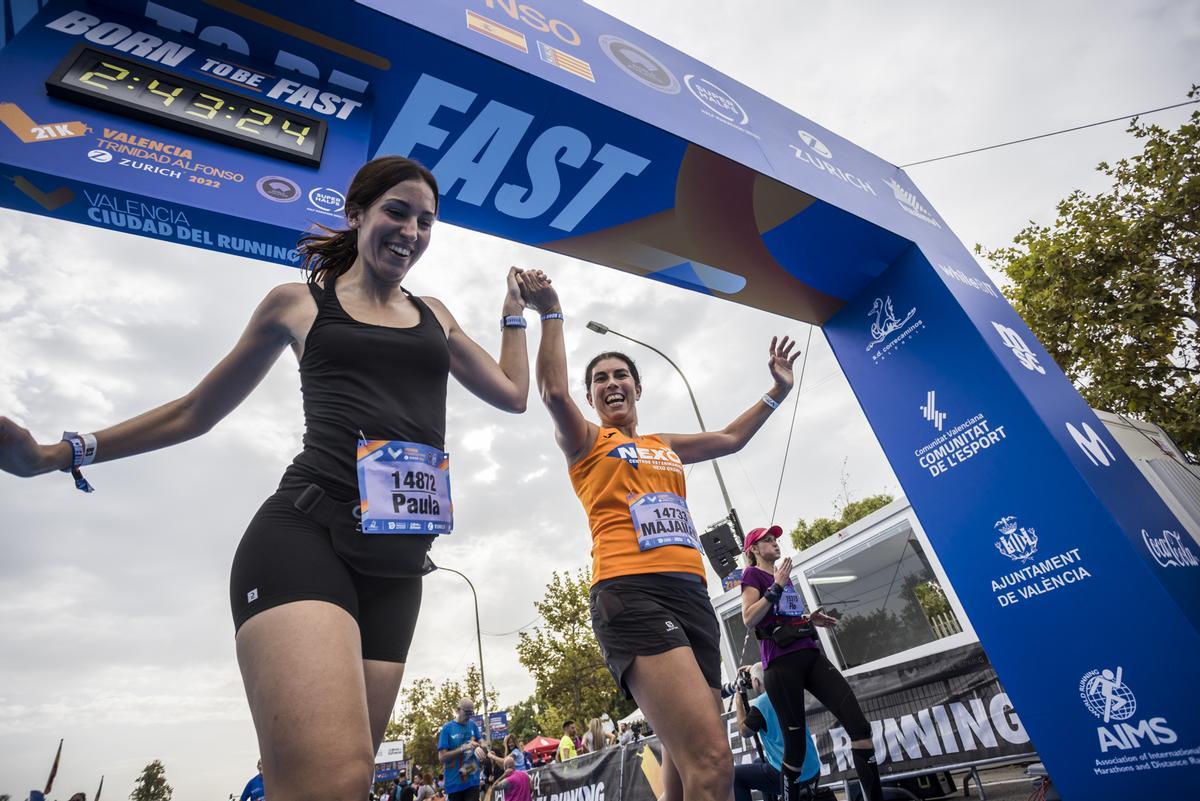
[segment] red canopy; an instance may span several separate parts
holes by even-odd
[[[559,744],[559,740],[547,737],[543,735],[538,735],[523,746],[523,750],[535,754],[541,754],[556,750]]]

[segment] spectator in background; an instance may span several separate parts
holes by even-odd
[[[419,777],[415,776],[412,782],[408,781],[398,782],[394,797],[398,801],[415,801],[415,799]]]
[[[575,758],[579,755],[575,740],[577,732],[575,723],[571,720],[566,720],[563,725],[563,732],[556,755],[557,761],[562,762]]]
[[[431,801],[437,793],[436,785],[431,771],[425,771],[420,777],[419,785],[416,790],[415,801]]]
[[[262,774],[262,762],[260,757],[257,764],[257,771],[255,776],[249,780],[244,789],[240,801],[261,801],[264,797],[264,782]]]
[[[635,740],[635,734],[630,728],[628,723],[621,723],[619,729],[618,744],[622,746],[627,745]]]
[[[514,770],[528,771],[532,766],[532,762],[528,754],[522,749],[521,744],[514,734],[509,734],[505,737],[504,744],[504,751],[506,756],[514,758]]]
[[[532,801],[532,792],[530,780],[527,773],[522,770],[515,769],[513,758],[505,758],[505,772],[487,791],[484,801],[492,801],[492,797],[496,789],[504,789],[504,801]]]
[[[775,797],[781,786],[781,774],[784,750],[784,740],[778,717],[763,684],[763,668],[760,662],[739,671],[739,677],[749,674],[751,682],[751,689],[756,695],[749,703],[750,709],[745,708],[742,692],[735,692],[735,706],[739,731],[744,738],[751,739],[757,732],[762,746],[765,761],[757,759],[751,762],[734,766],[734,801],[751,801],[751,790],[758,790],[766,797]],[[820,762],[810,736],[807,731],[808,747],[800,772],[800,779],[805,795],[801,798],[808,798],[820,773]]]
[[[612,743],[608,735],[604,730],[602,722],[598,718],[594,718],[589,722],[588,729],[584,734],[583,739],[584,749],[588,752],[594,752],[602,750]]]
[[[470,718],[475,713],[472,699],[462,697],[458,705],[455,718],[443,725],[438,738],[438,757],[444,767],[444,787],[448,795],[448,801],[478,801],[480,784],[480,763],[476,751],[482,736],[479,727]]]

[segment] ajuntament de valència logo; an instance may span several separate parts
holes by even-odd
[[[1103,725],[1096,728],[1101,752],[1107,753],[1110,748],[1126,751],[1143,747],[1144,742],[1154,745],[1174,744],[1178,738],[1176,732],[1168,726],[1165,717],[1152,717],[1131,722],[1138,710],[1137,699],[1131,688],[1123,681],[1123,666],[1114,668],[1092,669],[1082,676],[1078,688],[1080,697],[1087,710],[1101,720]]]
[[[1017,518],[1013,516],[1004,516],[993,525],[1000,533],[998,540],[994,543],[997,550],[1002,554],[1014,561],[1027,562],[1037,553],[1037,546],[1038,540],[1035,529],[1031,527],[1022,527],[1018,525]]]
[[[1143,528],[1141,532],[1142,538],[1148,550],[1160,567],[1195,567],[1200,565],[1200,561],[1183,539],[1182,535],[1178,532],[1170,530],[1163,530],[1161,536],[1152,536]]]

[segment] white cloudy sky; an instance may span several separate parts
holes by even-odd
[[[206,437],[177,448],[88,471],[99,492],[84,497],[61,475],[26,481],[0,475],[0,791],[20,798],[43,781],[58,737],[67,741],[55,795],[93,791],[102,772],[110,797],[126,797],[141,766],[162,758],[179,800],[226,798],[252,774],[257,750],[234,658],[227,590],[228,566],[243,527],[300,444],[301,415],[296,364],[288,354],[247,402]],[[1182,0],[903,4],[597,0],[595,4],[891,160],[901,163],[1182,101],[1193,80],[1200,43],[1200,5]],[[95,430],[186,392],[230,347],[257,301],[271,286],[297,277],[283,268],[0,210],[0,412],[19,420],[48,442],[64,429]],[[594,318],[669,351],[688,374],[710,423],[724,423],[766,390],[765,346],[774,332],[805,337],[804,325],[444,226],[411,280],[412,290],[445,298],[467,330],[494,352],[504,272],[509,264],[542,267],[553,275],[570,318],[568,346],[575,367],[599,349],[620,345],[583,329]],[[496,635],[528,623],[551,571],[583,567],[588,561],[588,531],[538,403],[521,419],[495,412],[454,386],[450,398],[448,449],[455,453],[457,532],[436,546],[436,558],[471,575],[481,589],[483,629]],[[1004,245],[1027,220],[1052,220],[1055,203],[1072,190],[1102,188],[1094,164],[1133,153],[1134,144],[1118,124],[910,170],[915,181],[966,244]],[[829,351],[817,331],[812,348],[776,521],[785,524],[830,512],[843,462],[855,497],[899,487]],[[749,526],[769,518],[792,410],[790,401],[740,456],[722,461],[732,498]],[[475,654],[472,622],[435,632],[431,605],[466,602],[459,578],[430,577],[408,674],[440,679],[460,675]],[[644,369],[643,431],[689,428],[693,417],[681,383],[657,357],[630,346]],[[527,697],[533,684],[513,655],[514,636],[485,636],[487,677],[508,704]],[[691,474],[689,495],[698,524],[708,524],[724,513],[712,471],[701,465]],[[1178,125],[1187,109],[1155,115],[1160,125]]]

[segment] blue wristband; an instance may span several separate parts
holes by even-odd
[[[547,313],[540,316],[541,321],[556,320],[565,321],[564,313],[559,312],[554,312],[550,313]]]
[[[526,328],[528,324],[525,318],[519,315],[514,315],[512,316],[506,316],[502,317],[502,329],[513,328]]]
[[[81,465],[89,463],[95,454],[94,437],[89,437],[91,443],[85,442],[85,438],[80,436],[77,432],[64,432],[61,441],[66,441],[72,447],[72,465],[68,468],[64,468],[62,472],[69,472],[73,478],[77,489],[89,493],[93,492],[94,488],[83,476],[80,470]]]

